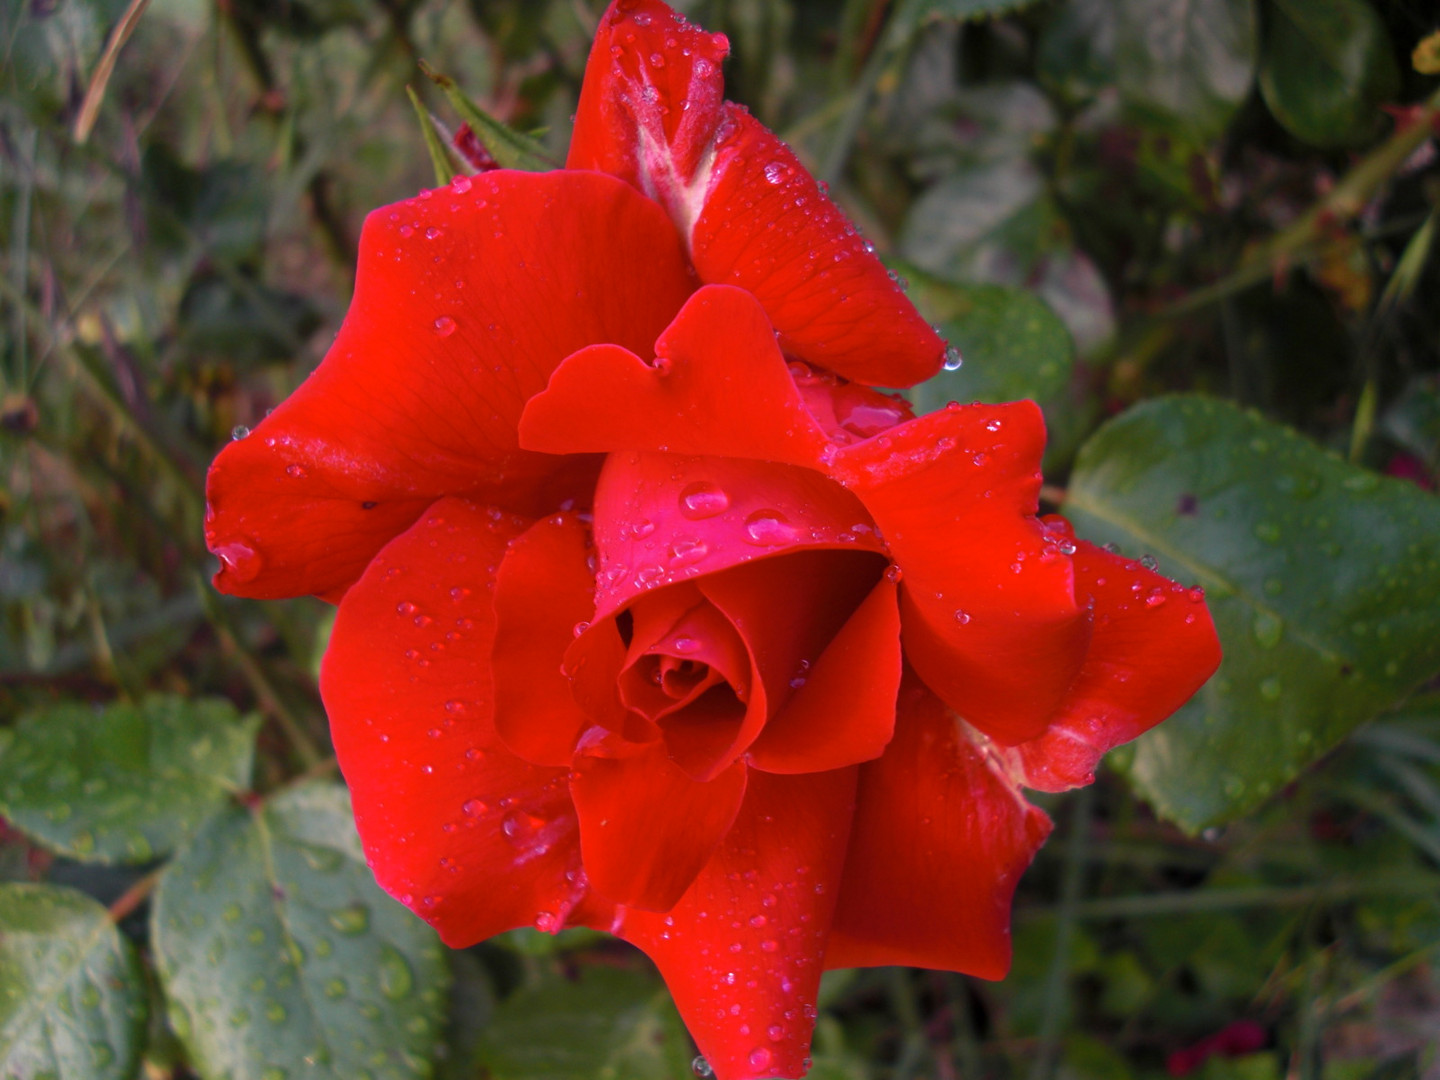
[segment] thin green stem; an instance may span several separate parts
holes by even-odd
[[[1087,849],[1093,809],[1093,788],[1080,789],[1073,801],[1070,828],[1067,840],[1054,947],[1045,987],[1045,1002],[1038,1044],[1029,1074],[1030,1080],[1049,1080],[1054,1076],[1061,1046],[1061,1037],[1069,1018],[1069,987],[1072,939],[1079,916],[1080,900],[1083,889]]]

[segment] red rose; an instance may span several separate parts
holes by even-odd
[[[1009,898],[1050,825],[1020,792],[1088,783],[1100,754],[1152,726],[1184,702],[1219,663],[1215,633],[1200,595],[1074,538],[1063,519],[1036,519],[1043,426],[1034,404],[955,406],[921,418],[871,385],[908,386],[937,372],[945,348],[785,145],[720,94],[725,41],[688,25],[657,0],[612,5],[591,55],[567,171],[484,174],[372,213],[364,229],[354,304],[319,370],[246,439],[228,446],[210,470],[207,540],[222,562],[216,586],[247,597],[317,594],[340,604],[321,686],[367,854],[382,885],[459,947],[519,925],[600,927],[638,945],[656,961],[699,1045],[721,1079],[803,1075],[822,969],[909,963],[1000,978],[1009,963]]]

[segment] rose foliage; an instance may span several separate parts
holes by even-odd
[[[1076,538],[1063,518],[1037,516],[1044,429],[1035,404],[956,405],[922,416],[875,386],[908,387],[938,372],[946,350],[863,240],[785,145],[721,93],[726,40],[689,25],[657,0],[617,0],[604,17],[589,62],[567,168],[547,173],[488,172],[371,213],[364,229],[353,306],[323,364],[254,434],[225,448],[210,470],[207,541],[222,563],[216,586],[243,597],[321,596],[340,605],[321,686],[365,850],[380,884],[460,947],[517,926],[602,928],[640,947],[658,964],[699,1046],[721,1079],[804,1075],[820,974],[830,967],[906,964],[1001,978],[1009,962],[1009,907],[1015,884],[1051,827],[1021,788],[1057,791],[1089,782],[1099,756],[1170,715],[1217,667],[1219,648],[1202,595]]]

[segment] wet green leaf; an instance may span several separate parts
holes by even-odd
[[[1274,117],[1300,140],[1321,147],[1341,147],[1362,142],[1376,134],[1382,117],[1378,106],[1393,99],[1399,91],[1399,71],[1384,23],[1365,0],[1269,0],[1266,38],[1260,74],[1260,90]]]
[[[943,407],[947,400],[997,402],[1030,399],[1043,402],[1065,388],[1073,366],[1073,347],[1066,326],[1042,300],[1023,290],[994,285],[957,285],[900,266],[899,271],[911,281],[910,296],[922,314],[934,324],[965,361],[959,369],[945,371],[915,389],[912,396],[918,410],[926,412]]]
[[[1251,90],[1257,54],[1257,20],[1254,0],[1117,0],[1116,80],[1127,105],[1137,113],[1201,139],[1219,135]]]
[[[225,700],[154,696],[137,705],[116,704],[100,711],[74,702],[31,712],[16,725],[13,739],[0,755],[0,813],[37,842],[72,858],[103,863],[144,863],[171,852],[199,829],[233,794],[249,785],[258,715],[243,717]]]
[[[144,988],[135,954],[98,903],[73,890],[34,884],[0,884],[0,1076],[22,1080],[124,1080],[134,1074],[141,1048],[146,1013]]]
[[[156,895],[152,916],[152,939],[173,1025],[204,1080],[277,1080],[301,1076],[318,1080],[394,1080],[429,1075],[445,1014],[449,975],[442,948],[430,928],[380,891],[363,859],[346,792],[338,785],[317,783],[295,788],[251,810],[237,809],[214,820],[167,870]]]
[[[552,979],[517,993],[503,1001],[482,1041],[479,1057],[494,1080],[663,1080],[690,1075],[691,1045],[665,991],[655,979],[631,972],[609,968],[590,968],[574,981]]]
[[[1161,572],[1205,587],[1226,655],[1219,672],[1179,713],[1118,756],[1135,789],[1163,815],[1190,830],[1235,818],[1255,807],[1360,724],[1401,699],[1440,670],[1440,628],[1435,599],[1440,593],[1440,501],[1414,486],[1357,468],[1287,429],[1228,404],[1199,397],[1168,397],[1142,404],[1105,426],[1081,450],[1064,508],[1081,535],[1098,542],[1116,541],[1127,554],[1158,556]]]

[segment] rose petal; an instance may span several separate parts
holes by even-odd
[[[568,766],[580,731],[591,723],[574,698],[571,681],[561,673],[562,662],[575,639],[574,628],[593,613],[594,577],[586,561],[590,557],[587,530],[570,514],[543,519],[511,543],[496,575],[494,601],[496,627],[491,655],[494,684],[494,723],[497,732],[513,752],[535,765]]]
[[[748,458],[813,466],[820,460],[827,442],[789,373],[766,314],[751,294],[729,286],[705,286],[694,294],[654,345],[654,365],[615,345],[595,345],[568,357],[552,374],[548,387],[527,404],[520,425],[521,445],[555,454],[639,449]]]
[[[664,205],[689,244],[692,260],[703,282],[738,285],[757,295],[777,329],[785,351],[858,381],[904,387],[932,376],[940,367],[946,345],[921,318],[865,242],[783,142],[737,106],[723,101],[720,65],[729,42],[690,25],[657,0],[613,4],[601,22],[588,63],[567,166],[604,171],[623,178]]]
[[[658,966],[692,1035],[718,1077],[734,1080],[768,1077],[799,1077],[805,1074],[820,976],[854,802],[856,768],[780,778],[751,770],[745,802],[728,836],[680,902],[668,914],[626,911],[615,932],[643,949]]]
[[[681,584],[646,595],[632,607],[633,633],[621,679],[621,696],[627,705],[657,722],[681,710],[712,687],[726,682],[730,687],[747,687],[751,677],[750,657],[734,625],[693,586]],[[664,660],[695,665],[709,674],[682,682],[675,667],[659,663]]]
[[[860,502],[838,485],[811,470],[753,461],[625,452],[609,455],[596,492],[594,532],[599,559],[596,600],[600,617],[616,611],[647,592],[758,559],[798,550],[830,548],[884,552],[870,519]]]
[[[500,171],[372,212],[363,231],[354,301],[334,345],[316,372],[246,439],[228,444],[213,464],[208,481],[207,542],[223,562],[215,584],[224,591],[256,597],[343,593],[381,546],[410,524],[435,497],[459,494],[529,512],[585,490],[594,462],[566,462],[520,450],[515,433],[520,411],[565,356],[597,340],[647,350],[693,287],[674,229],[659,209],[613,178],[577,173],[530,174]]]
[[[676,904],[732,826],[745,791],[748,769],[738,762],[705,784],[694,781],[670,761],[664,744],[658,742],[635,748],[627,757],[592,756],[582,752],[576,756],[569,786],[580,824],[580,842],[587,873],[594,888],[612,902],[664,912]]]
[[[604,920],[603,907],[588,903],[566,770],[535,767],[513,755],[496,736],[491,721],[490,645],[494,627],[488,590],[507,541],[523,530],[524,521],[455,498],[439,501],[411,528],[388,544],[341,601],[320,679],[339,762],[349,786],[364,850],[381,886],[435,927],[447,943],[459,948],[547,915],[552,930],[571,921]]]
[[[1032,403],[979,405],[942,409],[838,452],[832,473],[865,503],[904,575],[901,593],[906,657],[923,680],[969,722],[1007,745],[1034,738],[1044,730],[1083,661],[1090,626],[1075,599],[1070,559],[1058,550],[1059,537],[1048,534],[1036,517],[1044,432],[1040,410]]]
[[[893,735],[896,701],[903,669],[896,584],[881,579],[811,667],[792,681],[802,683],[788,703],[773,717],[748,751],[752,767],[774,773],[817,772],[863,762],[880,756]]]
[[[1075,541],[1076,596],[1094,599],[1094,630],[1084,663],[1053,722],[1041,736],[1015,747],[1026,786],[1056,792],[1092,782],[1097,761],[1111,748],[1134,739],[1179,709],[1217,669],[1221,658],[1219,641],[1201,589],[1189,589],[1128,560],[1082,541]],[[1072,535],[1068,522],[1054,516],[1046,521]]]
[[[772,717],[797,693],[796,680],[808,672],[866,598],[884,569],[884,560],[872,552],[810,549],[761,560],[698,579],[696,585],[731,621],[748,651],[752,670],[763,686]]]
[[[826,968],[901,965],[950,970],[996,980],[1006,974],[1010,959],[1010,905],[1016,883],[1051,829],[1048,817],[1025,801],[1013,779],[997,768],[996,760],[962,735],[962,728],[938,698],[912,680],[901,691],[894,740],[880,759],[860,767],[860,784],[841,894],[826,960]]]

